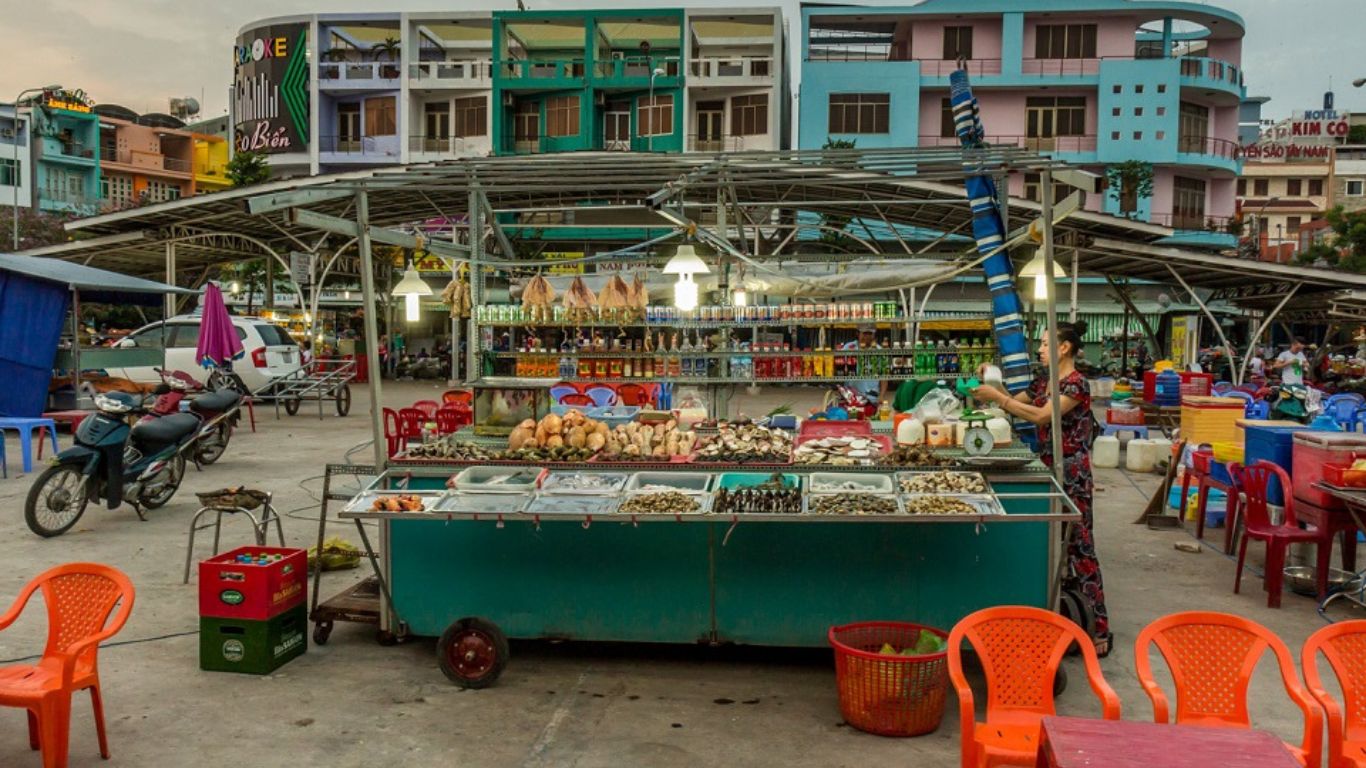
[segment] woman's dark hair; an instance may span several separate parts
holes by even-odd
[[[1089,326],[1083,319],[1072,322],[1059,323],[1057,327],[1057,336],[1059,344],[1066,342],[1071,344],[1072,351],[1074,355],[1083,348],[1083,339]]]

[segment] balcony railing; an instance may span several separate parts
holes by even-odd
[[[356,137],[348,136],[325,135],[319,137],[320,152],[326,153],[357,156],[357,158],[373,156],[376,160],[385,159],[396,159],[399,155],[398,137],[393,135]]]
[[[468,137],[448,135],[444,136],[423,134],[409,136],[409,151],[413,153],[424,153],[447,154],[462,156],[473,153],[476,147],[482,144],[487,144],[488,136],[474,136]]]
[[[1002,71],[1002,61],[998,59],[971,59],[964,62],[964,67],[969,75],[976,77],[992,75],[1000,75]],[[958,68],[958,62],[951,60],[925,59],[919,60],[922,76],[935,77],[947,77]]]
[[[57,148],[58,154],[66,157],[91,160],[95,155],[93,148],[79,141],[71,140],[54,139]]]
[[[1021,62],[1021,74],[1031,76],[1081,76],[1098,74],[1101,58],[1076,58],[1054,59],[1024,58]],[[1126,59],[1132,57],[1116,57]]]
[[[991,146],[1011,146],[1022,147],[1033,151],[1059,154],[1096,152],[1097,148],[1097,137],[1093,135],[1080,135],[1045,137],[994,135],[988,135],[985,141]],[[927,136],[919,136],[919,145],[925,147],[960,147],[959,137]]]
[[[680,59],[676,57],[626,56],[624,57],[595,61],[594,72],[595,77],[601,79],[622,79],[631,78],[649,80],[655,68],[664,70],[664,77],[677,77],[680,70]]]
[[[689,63],[689,77],[698,79],[737,80],[771,78],[774,74],[772,57],[734,56],[736,57],[703,57],[691,59]]]
[[[397,80],[400,76],[400,65],[396,62],[324,62],[319,64],[318,76],[321,84],[367,84],[377,81]]]
[[[162,167],[166,170],[178,173],[191,173],[193,166],[191,162],[181,159],[168,156],[162,156]]]
[[[736,152],[745,150],[745,136],[724,135],[719,137],[713,136],[701,137],[697,134],[688,134],[687,139],[688,151],[697,152]]]
[[[454,83],[484,84],[491,80],[492,72],[492,60],[472,60],[465,61],[423,62],[411,64],[409,74],[411,79],[421,81],[436,81]]]
[[[519,59],[499,62],[500,70],[503,76],[514,79],[539,80],[552,80],[570,78],[583,78],[585,71],[585,62],[581,59],[555,60],[537,60]]]
[[[1192,135],[1183,135],[1178,138],[1178,152],[1182,153],[1203,155],[1217,157],[1232,161],[1240,159],[1242,151],[1240,145],[1235,142],[1229,140],[1206,136]]]
[[[1236,88],[1243,86],[1243,76],[1241,70],[1232,64],[1221,60],[1203,57],[1182,57],[1180,61],[1180,73],[1183,78],[1197,78],[1214,81]]]
[[[1151,213],[1148,222],[1171,228],[1179,232],[1236,235],[1240,233],[1241,227],[1236,224],[1238,220],[1234,217],[1224,215],[1218,216],[1208,215],[1201,211],[1186,211],[1179,210],[1168,213]]]

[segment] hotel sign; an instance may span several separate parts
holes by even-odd
[[[307,151],[309,140],[309,111],[307,37],[307,24],[283,24],[256,28],[239,37],[234,48],[234,90],[233,94],[234,140],[237,151],[251,151],[269,154]]]

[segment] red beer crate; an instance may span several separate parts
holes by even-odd
[[[242,547],[204,560],[199,565],[199,604],[201,617],[256,620],[268,620],[304,603],[307,589],[307,559],[305,549],[266,547]],[[255,558],[263,555],[268,556],[281,555],[280,559],[257,565]],[[239,555],[253,555],[252,564],[236,562]]]

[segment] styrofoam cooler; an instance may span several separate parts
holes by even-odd
[[[1241,419],[1236,423],[1243,437],[1244,455],[1244,464],[1249,466],[1261,460],[1268,461],[1281,467],[1288,473],[1293,473],[1293,438],[1295,433],[1306,430],[1306,426],[1297,422],[1282,420],[1261,420]],[[1283,504],[1283,492],[1278,478],[1272,477],[1267,488],[1270,503]]]
[[[1355,454],[1366,454],[1366,434],[1304,430],[1293,433],[1292,483],[1295,498],[1325,509],[1340,509],[1342,502],[1312,486],[1324,478],[1324,466],[1330,464],[1346,465],[1351,463]]]
[[[1191,444],[1196,444],[1235,441],[1238,437],[1236,422],[1245,417],[1246,402],[1238,398],[1206,397],[1182,397],[1180,426],[1182,438]]]

